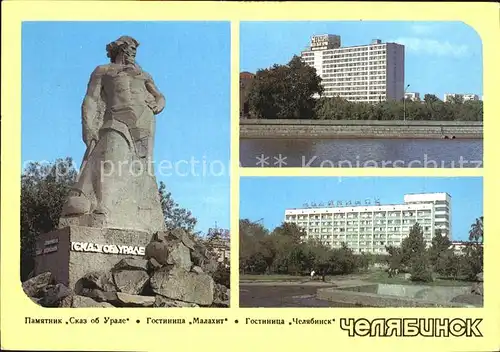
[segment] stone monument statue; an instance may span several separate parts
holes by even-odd
[[[149,232],[164,230],[164,225],[157,185],[152,165],[155,124],[155,115],[161,113],[165,106],[165,98],[156,86],[151,76],[142,69],[135,61],[136,51],[139,45],[138,41],[128,36],[123,36],[105,46],[111,63],[98,66],[91,75],[82,106],[82,118],[83,140],[87,148],[83,159],[78,178],[63,209],[60,227],[72,225],[143,230]]]
[[[164,109],[165,99],[156,86],[151,76],[135,63],[136,48],[140,45],[134,38],[124,36],[107,45],[109,64],[98,66],[91,75],[82,107],[83,138],[86,148],[78,178],[63,208],[58,229],[37,236],[34,277],[23,283],[23,289],[33,300],[43,306],[58,307],[166,307],[229,306],[229,291],[223,284],[216,284],[212,276],[218,267],[215,257],[203,243],[181,228],[166,228],[161,206],[159,192],[152,166],[155,118]]]

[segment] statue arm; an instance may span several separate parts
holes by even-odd
[[[92,73],[88,84],[86,93],[82,105],[82,118],[83,140],[88,147],[92,141],[98,139],[98,126],[96,129],[96,121],[100,118],[102,101],[101,100],[101,93],[102,87],[101,82],[102,76],[105,70],[103,67],[99,66]]]
[[[158,114],[162,112],[165,107],[166,101],[164,96],[159,90],[155,84],[151,76],[148,75],[148,77],[146,81],[146,88],[150,94],[154,97],[155,101],[155,105],[151,107],[153,111],[154,114]]]

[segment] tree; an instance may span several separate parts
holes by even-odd
[[[462,256],[456,255],[453,250],[449,250],[439,257],[438,261],[436,263],[435,267],[435,271],[439,274],[446,277],[450,277],[454,279],[457,279],[463,271],[463,267],[462,263],[463,263]]]
[[[324,246],[319,246],[315,248],[314,264],[314,268],[322,278],[322,282],[326,280],[326,275],[331,273],[331,263],[332,265],[331,256],[331,250]]]
[[[424,252],[419,255],[411,258],[410,272],[412,281],[417,281],[428,282],[433,280],[432,276],[432,272],[429,261],[428,254],[427,252]]]
[[[159,190],[161,201],[161,205],[167,229],[181,228],[190,233],[192,233],[197,223],[197,219],[192,215],[191,211],[185,209],[180,207],[178,203],[176,203],[172,197],[172,194],[166,190],[166,185],[160,180]]]
[[[295,244],[299,244],[301,241],[306,235],[305,231],[299,227],[294,223],[290,223],[284,222],[278,227],[273,230],[273,235],[283,237]]]
[[[57,159],[53,164],[43,164],[36,162],[29,163],[21,176],[21,279],[25,281],[34,268],[35,243],[37,236],[43,233],[49,232],[57,228],[63,205],[66,197],[77,176],[77,172],[70,157],[63,159]]]
[[[387,246],[385,247],[388,254],[386,258],[389,269],[389,277],[390,277],[397,271],[401,270],[402,268],[402,251],[400,247],[396,247],[391,245],[392,246]]]
[[[432,104],[440,101],[440,99],[435,96],[437,95],[431,94],[425,94],[424,97],[424,102],[427,104]]]
[[[263,256],[260,252],[261,245],[260,240],[269,235],[269,231],[265,227],[258,223],[250,221],[249,219],[243,219],[239,221],[239,257],[240,269],[242,273],[249,272],[262,272],[266,270],[266,265]]]
[[[479,217],[479,219],[478,217],[472,225],[469,231],[469,240],[471,241],[478,242],[482,243],[484,238],[483,237],[483,216]]]
[[[250,111],[251,115],[257,118],[286,119],[312,119],[316,102],[314,97],[315,93],[320,95],[323,91],[321,83],[321,79],[316,73],[315,68],[309,66],[304,63],[300,57],[294,56],[287,65],[275,65],[268,69],[258,70],[248,95]]]
[[[409,236],[403,239],[401,246],[401,262],[403,266],[408,267],[411,265],[412,258],[416,258],[424,254],[426,250],[426,245],[424,240],[423,233],[421,226],[417,223],[415,223],[410,230]]]
[[[478,243],[472,243],[464,247],[463,252],[463,274],[470,280],[475,280],[477,274],[483,272],[483,246]]]
[[[278,254],[278,248],[276,239],[272,236],[267,236],[259,241],[260,246],[260,250],[262,257],[266,264],[266,271],[270,273],[273,264]]]
[[[431,248],[429,250],[429,258],[432,266],[436,267],[442,257],[445,257],[450,251],[453,252],[453,250],[451,247],[452,243],[447,236],[443,236],[441,230],[437,229],[432,240]]]

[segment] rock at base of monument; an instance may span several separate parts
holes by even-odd
[[[207,258],[201,266],[202,270],[206,273],[212,275],[210,274],[214,274],[217,270],[219,265],[216,259],[214,258]]]
[[[43,272],[38,275],[33,277],[22,283],[23,292],[24,291],[28,297],[39,298],[43,297],[43,289],[47,286],[55,283],[55,279],[51,272]]]
[[[198,274],[187,271],[179,267],[175,267],[171,269],[164,267],[154,273],[150,280],[151,289],[157,294],[175,300],[194,303],[203,306],[210,306],[213,301],[215,283],[211,276],[204,274]]]
[[[204,273],[202,268],[198,266],[193,266],[191,269],[191,271],[198,274],[202,274]]]
[[[133,295],[137,295],[142,293],[148,280],[149,280],[149,276],[146,271],[140,270],[121,270],[113,272],[113,278],[118,292],[127,293]]]
[[[116,292],[116,287],[113,281],[112,273],[103,271],[94,271],[96,272],[91,272],[84,275],[77,283],[74,291],[80,294],[81,289],[97,289],[106,292]]]
[[[150,260],[153,259],[161,266],[165,265],[167,264],[168,254],[168,248],[167,244],[159,241],[152,241],[146,246],[145,253],[146,258]]]
[[[151,272],[152,272],[161,268],[163,265],[159,263],[156,259],[152,258],[151,257],[148,261],[148,271]]]
[[[35,258],[35,276],[47,271],[51,272],[57,282],[63,284],[73,290],[77,281],[89,273],[101,271],[110,271],[121,259],[132,257],[143,260],[144,250],[151,239],[152,235],[146,232],[133,230],[107,229],[77,226],[70,226],[40,235],[37,239],[37,254]]]
[[[107,302],[109,303],[117,301],[117,293],[115,292],[107,292],[97,289],[93,289],[83,288],[79,293],[79,295],[87,297],[92,299],[96,301],[97,302]]]
[[[56,307],[60,306],[61,301],[66,297],[70,296],[74,293],[65,286],[61,284],[55,284],[57,285],[46,286],[44,289],[44,293],[42,297],[38,303],[44,307]]]
[[[148,262],[146,259],[129,257],[130,258],[125,258],[123,259],[114,266],[114,270],[142,270],[147,271],[148,269]]]
[[[145,254],[147,259],[155,259],[156,262],[161,265],[172,265],[180,267],[188,271],[190,270],[192,265],[190,249],[184,245],[179,239],[173,239],[168,242],[164,241],[151,241],[146,247]]]
[[[167,264],[173,265],[181,268],[187,271],[191,269],[192,264],[191,259],[191,255],[190,251],[182,242],[178,240],[179,241],[172,241],[167,244],[168,251]]]
[[[155,297],[149,296],[133,295],[121,292],[116,292],[117,299],[114,303],[115,306],[126,307],[152,307],[155,302]]]
[[[185,246],[191,250],[195,250],[195,242],[191,239],[186,231],[181,228],[178,228],[166,231],[161,231],[156,234],[155,239],[157,241],[169,243],[173,240],[180,240]]]
[[[220,284],[215,284],[214,291],[214,301],[224,302],[225,301],[229,301],[230,299],[230,293],[229,289],[225,286]]]
[[[121,292],[106,292],[95,289],[91,290],[86,290],[81,293],[81,295],[92,299],[97,302],[105,302],[111,304],[116,307],[149,307],[153,306],[156,298],[149,296],[134,295]]]
[[[44,307],[59,307],[62,301],[73,294],[73,292],[63,285],[55,282],[52,273],[48,272],[47,271],[22,283],[23,290],[32,301],[37,304]]]
[[[115,308],[112,304],[105,302],[98,302],[88,297],[76,295],[75,294],[72,298],[71,307],[74,308],[85,308],[89,307],[106,308]]]
[[[199,307],[199,305],[194,303],[185,302],[181,301],[173,300],[169,298],[159,295],[155,295],[155,300],[154,307],[171,308],[192,307]]]
[[[214,300],[211,306],[211,307],[218,308],[229,308],[230,306],[229,300],[224,301],[218,300]]]

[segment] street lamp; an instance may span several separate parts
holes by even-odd
[[[403,102],[404,104],[404,121],[406,121],[406,92],[408,88],[409,86],[410,88],[410,84],[408,84],[404,90]]]

